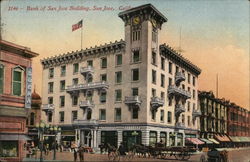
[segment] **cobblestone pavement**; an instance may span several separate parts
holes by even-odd
[[[250,162],[250,148],[243,148],[239,149],[228,149],[229,153],[229,162]],[[98,154],[84,153],[84,161],[109,161],[107,154]],[[166,160],[153,158],[142,158],[136,157],[132,159],[134,160],[129,160],[122,158],[121,157],[120,161],[143,161],[160,161],[175,162],[179,161],[173,157]],[[57,152],[56,155],[56,160],[59,161],[72,161],[74,160],[73,155],[73,153],[69,152]],[[187,161],[192,162],[199,162],[202,155],[207,155],[204,153],[197,153],[193,155],[192,155],[190,159]],[[49,161],[53,159],[53,151],[49,153],[49,155],[44,156],[44,160],[45,159]],[[38,153],[37,158],[39,157],[39,154]]]

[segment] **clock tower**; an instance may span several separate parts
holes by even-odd
[[[151,90],[152,78],[152,68],[157,68],[157,63],[160,59],[158,39],[159,32],[161,29],[163,23],[167,22],[167,18],[161,13],[151,4],[148,4],[140,6],[121,12],[118,16],[124,21],[125,29],[125,33],[126,51],[124,57],[124,63],[123,67],[126,69],[139,69],[139,81],[137,85],[132,81],[131,83],[130,77],[126,81],[130,86],[135,87],[139,87],[139,95],[146,99],[146,102],[142,103],[140,111],[143,115],[146,122],[150,121],[150,119],[145,119],[145,117],[151,114],[150,103],[150,99],[154,95]],[[126,71],[124,75],[131,76],[130,71]],[[152,57],[154,61],[155,67],[152,63]]]

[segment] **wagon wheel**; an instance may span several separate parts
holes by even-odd
[[[133,151],[129,151],[127,155],[126,155],[128,160],[132,160],[133,159],[135,154],[135,150],[131,150]]]
[[[177,160],[183,160],[184,156],[183,152],[178,152],[174,154],[174,155]]]
[[[120,154],[117,150],[115,153],[115,157],[113,161],[119,162],[120,160]]]
[[[190,153],[188,152],[184,152],[183,155],[183,159],[181,160],[186,160],[190,159]]]

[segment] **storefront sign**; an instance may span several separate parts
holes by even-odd
[[[27,67],[26,70],[26,88],[25,103],[25,108],[31,108],[31,103],[32,87],[32,69],[31,67]]]

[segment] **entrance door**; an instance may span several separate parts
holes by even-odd
[[[134,144],[141,144],[141,131],[123,131],[123,142],[126,149],[129,150],[133,147]],[[136,134],[133,134],[134,133]]]

